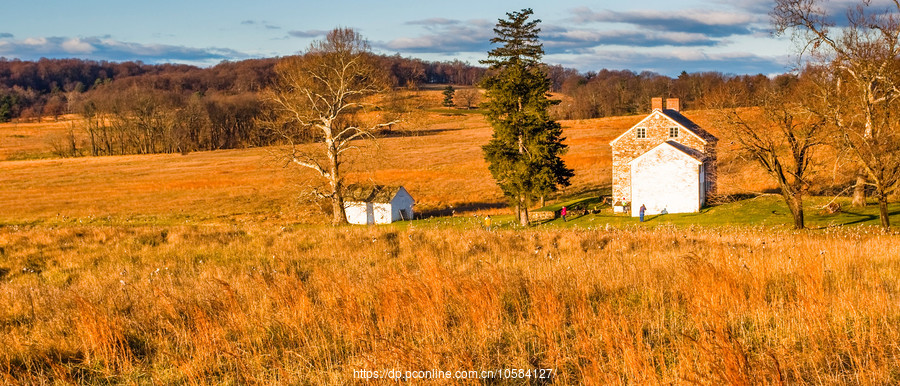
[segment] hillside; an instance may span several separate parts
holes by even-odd
[[[268,148],[229,150],[170,155],[122,156],[0,161],[0,200],[0,221],[6,222],[64,217],[146,216],[176,218],[187,216],[208,219],[224,216],[277,217],[287,221],[308,220],[309,211],[297,202],[296,178],[300,181],[310,176],[296,176],[274,163]],[[417,210],[426,212],[439,209],[463,211],[497,208],[505,204],[501,192],[494,184],[483,160],[480,147],[490,139],[491,129],[480,114],[462,114],[430,113],[427,125],[407,136],[383,138],[378,141],[379,153],[365,147],[350,164],[348,180],[405,185],[417,200]],[[642,117],[634,116],[562,122],[570,149],[564,160],[577,172],[566,194],[609,186],[611,157],[608,142]],[[0,156],[19,158],[50,156],[51,141],[66,134],[72,122],[0,125]],[[724,184],[738,191],[746,187]]]
[[[272,155],[276,148],[258,148],[173,154],[66,158],[54,158],[53,149],[64,145],[70,132],[75,134],[77,144],[85,142],[85,134],[78,117],[69,115],[58,121],[0,124],[0,161],[0,202],[0,222],[56,221],[62,218],[92,219],[111,217],[122,219],[144,218],[148,221],[177,222],[186,219],[209,221],[242,218],[276,219],[286,222],[320,222],[320,210],[299,198],[302,186],[310,177],[277,165]],[[424,213],[506,212],[504,199],[492,179],[483,160],[481,148],[490,138],[491,129],[481,114],[474,111],[439,108],[441,99],[440,88],[409,93],[423,113],[407,125],[407,129],[378,141],[378,152],[367,142],[360,142],[362,149],[351,158],[347,169],[349,182],[367,181],[405,185],[417,201],[417,212]],[[561,121],[569,151],[563,158],[576,172],[571,185],[559,196],[569,196],[610,186],[611,156],[608,142],[639,121],[644,115]],[[720,133],[711,121],[714,111],[688,111],[684,114],[719,137],[720,193],[725,195],[772,190],[774,186],[756,165],[738,157],[726,133]],[[830,181],[825,176],[817,185],[821,189],[841,182],[838,172]],[[820,170],[830,170],[834,165],[821,165]]]

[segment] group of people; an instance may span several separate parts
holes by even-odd
[[[642,204],[640,208],[639,209],[639,214],[640,222],[644,222],[645,214],[646,210],[646,206]],[[564,222],[568,221],[567,220],[567,216],[568,212],[567,207],[563,206],[560,211],[560,215]],[[662,213],[663,214],[667,213],[666,212],[665,208]]]
[[[647,207],[643,203],[639,209],[639,221],[644,223],[645,214]],[[492,221],[491,216],[486,216],[484,220],[484,229],[490,230],[492,225]],[[564,222],[568,222],[567,221],[568,210],[566,206],[563,206],[560,211],[560,215]],[[662,214],[666,214],[665,208],[662,213]]]

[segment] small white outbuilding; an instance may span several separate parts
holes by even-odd
[[[405,188],[401,186],[369,185],[348,185],[344,199],[344,206],[348,222],[352,224],[386,224],[398,221],[411,220],[413,216],[413,210],[414,200]]]

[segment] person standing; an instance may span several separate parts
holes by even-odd
[[[565,223],[567,220],[566,218],[567,214],[567,209],[564,205],[561,209],[561,216]]]
[[[639,212],[640,222],[644,222],[644,217],[646,209],[645,205],[642,204],[640,208],[639,207]]]
[[[492,219],[490,215],[489,215],[485,217],[484,222],[484,228],[489,231],[491,230],[492,223]]]

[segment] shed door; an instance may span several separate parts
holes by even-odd
[[[375,223],[374,212],[373,204],[371,202],[367,202],[366,205],[366,224],[373,224]]]

